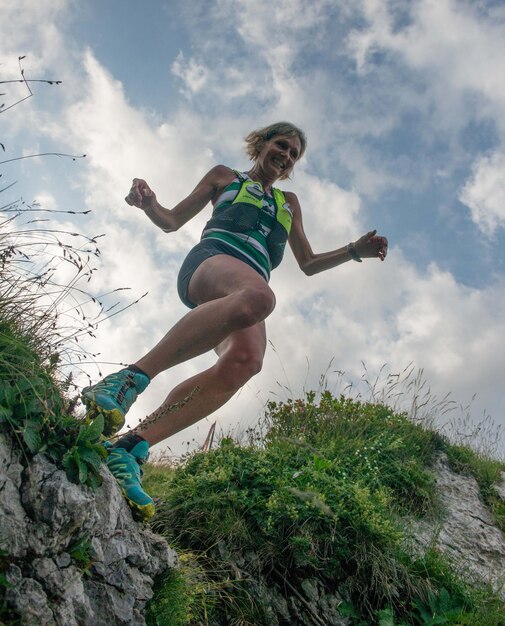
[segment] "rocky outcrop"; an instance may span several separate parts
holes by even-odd
[[[0,546],[4,554],[5,574],[10,586],[7,592],[7,603],[18,612],[24,626],[84,626],[145,625],[142,611],[147,601],[151,598],[154,578],[176,562],[176,556],[163,539],[133,520],[131,513],[115,481],[106,468],[102,466],[103,485],[95,491],[69,482],[65,473],[39,454],[25,466],[18,452],[14,451],[6,440],[0,436]]]
[[[483,500],[475,478],[455,473],[450,468],[447,456],[443,453],[439,453],[433,467],[441,509],[440,515],[436,521],[428,519],[412,522],[412,534],[416,544],[423,549],[431,545],[435,546],[449,557],[460,571],[471,579],[490,583],[505,598],[505,535],[496,525],[493,515]],[[495,488],[501,498],[505,500],[505,475],[504,482]]]

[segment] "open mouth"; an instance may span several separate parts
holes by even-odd
[[[278,168],[282,170],[283,170],[286,168],[286,164],[281,160],[276,157],[275,156],[272,160],[273,164]]]

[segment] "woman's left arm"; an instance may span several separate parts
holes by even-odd
[[[314,253],[304,231],[301,208],[295,193],[286,192],[286,199],[293,212],[292,225],[288,241],[300,268],[308,276],[330,269],[350,260],[360,260],[364,258],[378,258],[383,262],[387,254],[388,242],[386,237],[378,236],[375,230],[370,231],[351,244],[338,249],[318,254]]]

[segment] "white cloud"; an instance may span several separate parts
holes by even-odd
[[[505,104],[505,82],[501,80],[503,59],[505,54],[505,20],[503,15],[487,16],[480,12],[475,4],[450,0],[422,0],[411,5],[408,25],[396,29],[394,21],[394,5],[380,0],[363,0],[362,7],[369,24],[363,30],[355,30],[349,35],[348,44],[361,71],[366,71],[369,63],[373,65],[373,52],[385,51],[400,58],[413,70],[429,74],[427,85],[434,95],[437,106],[445,113],[448,119],[456,113],[463,114],[462,105],[470,103],[461,101],[462,94],[475,95],[482,99],[480,104],[485,106],[484,114],[491,115],[504,131],[502,111]]]
[[[48,191],[41,191],[36,195],[34,199],[34,203],[40,205],[41,208],[49,210],[57,209],[57,203],[56,199],[52,193]]]
[[[228,0],[221,4],[235,9],[238,23],[238,31],[243,38],[255,46],[261,47],[263,54],[273,59],[272,63],[286,66],[292,58],[293,50],[285,43],[290,40],[294,44],[299,34],[315,28],[326,19],[326,10],[332,3],[328,0],[319,0],[309,3],[299,0],[283,0],[272,5],[268,0],[260,0],[253,5],[246,0],[235,2]],[[268,12],[269,19],[265,21],[265,16]],[[278,28],[282,23],[282,29]]]
[[[182,80],[190,93],[195,93],[201,90],[208,78],[209,70],[202,64],[192,58],[187,60],[181,51],[171,66],[172,72]]]
[[[493,235],[497,229],[505,227],[505,152],[496,152],[489,156],[481,156],[474,164],[472,174],[462,190],[459,199],[471,209],[472,220],[482,232],[489,236]]]
[[[46,44],[51,52],[55,49],[51,46],[52,40],[47,34],[51,33],[60,43],[62,33],[58,31],[55,24],[65,13],[69,7],[69,0],[45,0],[41,2],[34,0],[3,0],[0,10],[0,30],[4,54],[14,52],[16,56],[35,49],[42,43]],[[18,48],[25,45],[28,49],[23,52]]]
[[[449,391],[457,402],[466,403],[477,393],[474,409],[478,414],[487,408],[499,421],[505,408],[505,401],[500,380],[505,370],[505,355],[495,347],[505,341],[505,332],[501,312],[505,303],[505,293],[502,283],[483,289],[471,289],[457,283],[452,275],[432,265],[426,273],[416,270],[398,250],[393,249],[385,264],[370,260],[362,265],[349,264],[310,278],[301,277],[296,280],[294,271],[287,276],[288,265],[281,267],[273,283],[289,285],[279,289],[279,304],[269,323],[274,344],[298,396],[306,380],[306,359],[310,364],[308,388],[317,387],[319,376],[325,372],[331,360],[333,370],[344,370],[356,386],[362,371],[361,360],[366,363],[371,381],[386,363],[392,371],[398,372],[411,362],[423,370],[433,395],[443,398]],[[275,374],[276,363],[270,352],[267,368],[270,373],[263,388],[273,389],[272,383],[280,374]]]
[[[43,138],[46,146],[50,145],[51,136],[45,132],[54,119],[58,119],[62,106],[79,88],[79,78],[75,63],[75,43],[65,34],[71,19],[72,0],[49,0],[41,2],[34,0],[7,1],[0,3],[0,39],[2,46],[0,54],[1,79],[18,81],[21,77],[19,57],[23,57],[21,63],[25,78],[29,83],[33,98],[25,84],[17,83],[1,86],[6,95],[2,100],[8,110],[3,118],[8,117],[8,124],[4,125],[3,138],[9,156],[18,156],[22,151],[18,147],[36,144]],[[49,80],[54,83],[33,82]],[[62,81],[64,86],[58,84],[54,81]]]
[[[121,84],[112,77],[93,55],[91,51],[87,51],[84,57],[85,81],[85,96],[67,109],[65,125],[55,124],[51,131],[64,140],[80,146],[87,153],[85,178],[83,182],[89,206],[94,208],[97,220],[106,222],[112,217],[137,229],[140,221],[142,231],[151,224],[139,210],[128,206],[124,200],[133,178],[145,178],[156,192],[162,204],[171,207],[190,191],[212,163],[210,150],[201,149],[195,158],[193,146],[202,139],[201,121],[191,114],[179,116],[173,123],[165,122],[158,124],[146,114],[131,107],[126,98]],[[182,231],[182,244],[171,238],[159,234],[157,239],[170,249],[177,250],[189,242],[195,242],[201,218],[189,233],[187,228]]]

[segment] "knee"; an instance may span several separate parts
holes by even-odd
[[[256,287],[248,287],[243,289],[237,296],[237,304],[235,312],[235,318],[238,326],[243,328],[251,326],[262,321],[271,314],[275,307],[275,296],[272,290],[266,284],[265,287],[258,288]]]
[[[246,348],[235,349],[220,358],[217,366],[219,374],[219,379],[227,391],[236,391],[242,387],[246,382],[261,371],[263,362],[263,355],[251,351]]]

